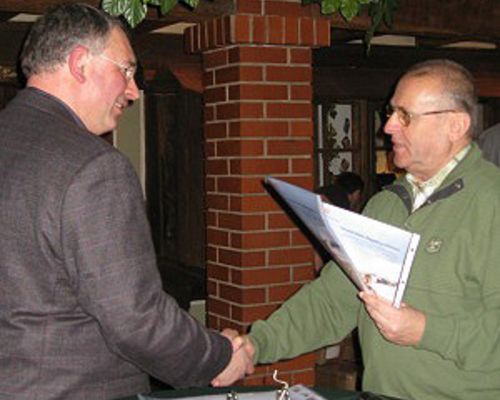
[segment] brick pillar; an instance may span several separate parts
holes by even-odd
[[[303,9],[300,4],[249,0],[238,2],[238,14],[215,19],[189,29],[185,35],[187,49],[192,52],[202,51],[204,74],[206,186],[208,325],[219,330],[228,326],[244,332],[254,320],[265,318],[287,298],[313,277],[313,252],[307,240],[289,220],[262,186],[263,176],[272,175],[310,189],[313,185],[312,47],[329,45],[329,22],[325,19],[301,16]],[[271,384],[272,371],[277,368],[280,377],[291,383],[313,384],[315,354],[308,354],[295,359],[273,365],[259,367],[253,376],[245,379],[244,384]],[[271,9],[293,11],[280,16],[264,14]]]

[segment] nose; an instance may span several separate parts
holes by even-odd
[[[389,135],[391,135],[397,132],[401,128],[401,124],[398,119],[397,115],[394,111],[388,118],[384,126],[384,132]]]
[[[136,82],[134,78],[132,78],[128,83],[126,89],[125,94],[128,100],[130,101],[134,101],[138,99],[139,97],[139,89]]]

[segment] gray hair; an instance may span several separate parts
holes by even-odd
[[[412,77],[431,76],[435,77],[441,81],[443,89],[443,96],[449,99],[456,108],[465,112],[470,116],[471,124],[468,133],[470,137],[474,137],[477,127],[478,112],[477,107],[478,100],[473,78],[472,74],[465,67],[458,63],[447,59],[434,59],[421,62],[414,65],[403,75],[403,78]]]
[[[52,71],[59,65],[64,63],[69,53],[78,45],[86,46],[94,53],[99,53],[103,51],[112,29],[117,26],[125,31],[121,22],[117,19],[110,16],[103,11],[84,3],[58,5],[51,8],[34,23],[24,43],[20,59],[22,71],[27,78],[39,73]]]

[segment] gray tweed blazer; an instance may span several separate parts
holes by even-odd
[[[70,109],[50,95],[32,88],[21,91],[0,114],[0,398],[31,399],[110,399],[148,391],[148,373],[176,387],[207,385],[228,363],[232,351],[229,342],[217,333],[208,331],[177,306],[176,301],[162,291],[140,186],[134,170],[125,157],[101,138],[88,132]]]

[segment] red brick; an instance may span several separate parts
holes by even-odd
[[[208,226],[217,227],[218,225],[218,212],[210,210],[205,211],[206,221],[206,225]],[[209,257],[209,256],[208,252],[214,250],[215,248],[208,246],[207,249],[207,257]],[[211,260],[215,260],[216,262],[216,258],[210,258]],[[216,255],[217,254],[212,255],[215,257]]]
[[[222,192],[230,193],[253,194],[264,193],[265,191],[260,178],[246,177],[220,177],[218,180],[218,190]]]
[[[242,384],[244,386],[264,386],[264,376],[256,376],[255,374],[251,374],[253,375],[248,376],[243,379]]]
[[[262,12],[262,0],[238,0],[236,1],[237,11],[240,13],[261,14]]]
[[[206,176],[205,179],[205,191],[208,192],[214,192],[216,189],[216,178],[210,176]]]
[[[290,127],[290,132],[291,136],[308,136],[312,137],[314,133],[314,125],[312,121],[308,121],[292,121]]]
[[[312,140],[288,140],[283,139],[279,140],[269,140],[267,143],[267,156],[282,155],[311,155],[313,150],[313,145]]]
[[[211,262],[217,262],[218,255],[217,257],[218,250],[218,247],[216,247],[208,245],[207,248],[207,260]],[[210,224],[207,220],[207,226],[213,225],[215,224]],[[211,215],[215,215],[217,213],[210,213]]]
[[[225,22],[224,24],[225,19],[218,17],[220,18],[215,18],[215,38],[216,46],[221,46],[229,42],[225,40]]]
[[[229,279],[229,269],[226,267],[211,263],[207,263],[207,279],[210,280],[228,281]]]
[[[225,284],[219,284],[219,291],[221,299],[229,300],[236,303],[248,305],[249,304],[264,303],[266,300],[266,290],[263,288],[244,288],[236,286]]]
[[[227,127],[227,123],[225,122],[217,122],[213,123],[205,123],[204,128],[205,138],[207,139],[224,138],[228,136]]]
[[[220,263],[238,267],[255,267],[264,266],[265,260],[266,255],[264,251],[260,251],[244,252],[236,250],[226,249],[221,248],[219,251],[219,261]]]
[[[288,360],[286,360],[275,363],[275,367],[281,370],[287,371],[294,370],[302,370],[307,368],[311,366],[316,362],[317,356],[316,352],[310,352],[295,358]]]
[[[241,84],[239,85],[233,85],[229,87],[229,100],[240,100],[238,99],[247,100],[288,100],[288,85],[248,84]]]
[[[227,160],[219,159],[210,159],[205,161],[205,171],[207,175],[227,175],[229,171],[228,170],[228,162]]]
[[[299,43],[301,44],[310,45],[314,45],[314,26],[313,19],[304,17],[299,20],[299,30],[300,34]]]
[[[314,170],[313,172],[314,165],[312,157],[308,158],[300,159],[293,159],[291,160],[292,166],[292,173],[298,173],[296,174],[306,173],[313,174]]]
[[[215,117],[215,107],[213,106],[205,106],[203,109],[204,115],[204,119],[205,123],[213,121]]]
[[[291,385],[302,384],[306,386],[314,386],[315,382],[315,376],[314,363],[311,363],[311,369],[310,369],[306,371],[301,371],[295,372],[292,374]]]
[[[213,329],[219,331],[222,329],[220,323],[220,318],[211,314],[210,315],[207,309],[207,317],[206,315],[207,327],[210,327],[208,328]]]
[[[213,244],[213,245],[228,246],[229,244],[229,232],[225,231],[211,227],[206,228],[207,238],[207,242]]]
[[[220,328],[217,330],[221,330],[227,328],[235,330],[240,333],[244,333],[248,332],[249,323],[241,323],[237,321],[233,321],[228,319],[222,318],[220,318]]]
[[[269,63],[282,64],[287,62],[287,48],[272,46],[267,47],[261,46],[239,46],[229,50],[229,62],[234,63],[239,62],[243,63],[247,62],[258,63]]]
[[[245,215],[230,213],[219,213],[219,227],[229,229],[237,230],[250,231],[261,230],[265,228],[265,219],[264,215]]]
[[[297,17],[287,16],[285,19],[285,40],[284,40],[286,44],[296,44],[298,43],[299,31],[299,20]]]
[[[207,289],[207,293],[215,297],[219,297],[218,290],[218,282],[213,280],[207,280],[206,285]]]
[[[301,266],[293,267],[292,270],[292,281],[295,282],[300,282],[309,281],[313,279],[315,275],[315,273],[314,269],[312,265],[308,266]]]
[[[260,174],[264,175],[271,174],[279,174],[288,172],[288,159],[252,159],[244,159],[230,160],[230,174]]]
[[[269,251],[269,258],[268,265],[284,265],[310,263],[313,261],[313,253],[311,247],[305,247],[303,248],[289,248]]]
[[[276,213],[268,214],[268,229],[273,229],[288,228],[295,228],[295,225],[290,219],[287,215],[282,212],[278,213]]]
[[[290,268],[265,268],[261,269],[232,270],[232,283],[246,286],[251,285],[266,285],[280,283],[290,282]]]
[[[214,19],[210,19],[212,20],[208,20],[205,22],[207,34],[207,42],[208,40],[207,47],[209,49],[213,49],[217,47],[216,32],[216,20]]]
[[[283,44],[285,37],[285,25],[284,18],[278,15],[271,15],[267,17],[267,22],[269,30],[268,35],[268,39],[269,43],[274,44]]]
[[[291,284],[293,285],[273,286],[269,288],[269,302],[275,302],[277,301],[282,302],[290,297],[296,292],[300,289],[301,285],[295,284],[296,285]]]
[[[277,305],[266,305],[258,306],[242,307],[234,305],[231,305],[231,317],[239,321],[248,322],[252,322],[259,319],[264,319],[268,317],[271,313],[277,309]]]
[[[222,119],[254,118],[263,118],[263,103],[251,103],[235,102],[233,103],[225,104],[221,104],[216,106],[216,111],[217,119],[221,120]]]
[[[221,102],[223,102],[227,100],[226,91],[226,87],[222,86],[223,87],[219,86],[220,87],[215,87],[206,89],[203,94],[204,103],[207,104]]]
[[[229,205],[228,196],[224,195],[214,194],[210,194],[210,193],[206,195],[206,204],[207,208],[211,209],[220,210],[227,210]]]
[[[319,18],[315,20],[316,28],[316,41],[315,45],[318,47],[326,47],[330,46],[331,42],[331,18]]]
[[[268,65],[266,68],[266,81],[283,82],[312,82],[312,68],[305,66],[283,66]]]
[[[297,231],[292,233],[292,245],[295,246],[299,246],[310,245],[310,243],[309,241],[304,235],[301,231]]]
[[[270,196],[231,196],[230,199],[229,210],[236,212],[257,212],[276,211],[281,209],[276,203]]]
[[[312,118],[312,107],[310,103],[282,103],[275,102],[271,103],[266,103],[266,114],[268,118]]]
[[[268,42],[267,17],[259,16],[254,16],[252,20],[252,38],[253,38],[252,42],[256,44],[263,44]]]
[[[265,4],[265,15],[279,15],[290,16],[288,15],[296,16],[311,15],[311,7],[304,7],[301,2],[279,1],[272,1],[268,0]]]
[[[235,122],[230,122],[230,137],[253,136],[260,137],[287,136],[289,131],[288,123],[284,121],[239,121]]]
[[[220,157],[250,156],[259,156],[263,155],[263,142],[260,140],[227,140],[223,141],[219,141],[217,144],[216,154]]]
[[[212,297],[208,297],[206,304],[208,312],[211,313],[224,316],[228,316],[229,318],[230,312],[230,306],[227,302],[216,299]]]
[[[312,61],[312,50],[309,48],[291,48],[290,50],[289,48],[290,54],[290,62],[293,64],[304,64],[311,65]]]
[[[290,95],[291,100],[307,100],[311,101],[313,96],[312,90],[312,86],[308,85],[291,85],[291,97]]]
[[[215,142],[211,141],[210,142],[205,140],[204,147],[205,157],[209,158],[215,156]]]
[[[275,247],[290,246],[290,236],[288,232],[276,232],[260,232],[256,233],[246,232],[242,233],[236,232],[230,232],[230,241],[232,246],[244,249],[262,249]]]
[[[231,39],[232,43],[250,43],[250,16],[246,15],[238,14],[236,15],[231,15],[231,25],[233,32]]]
[[[242,81],[263,81],[263,70],[261,66],[245,66],[237,65],[219,69],[215,71],[215,84],[221,84],[230,83]]]
[[[199,25],[200,29],[199,28],[200,39],[199,44],[200,42],[200,48],[203,50],[208,49],[208,41],[207,24],[204,22]]]

